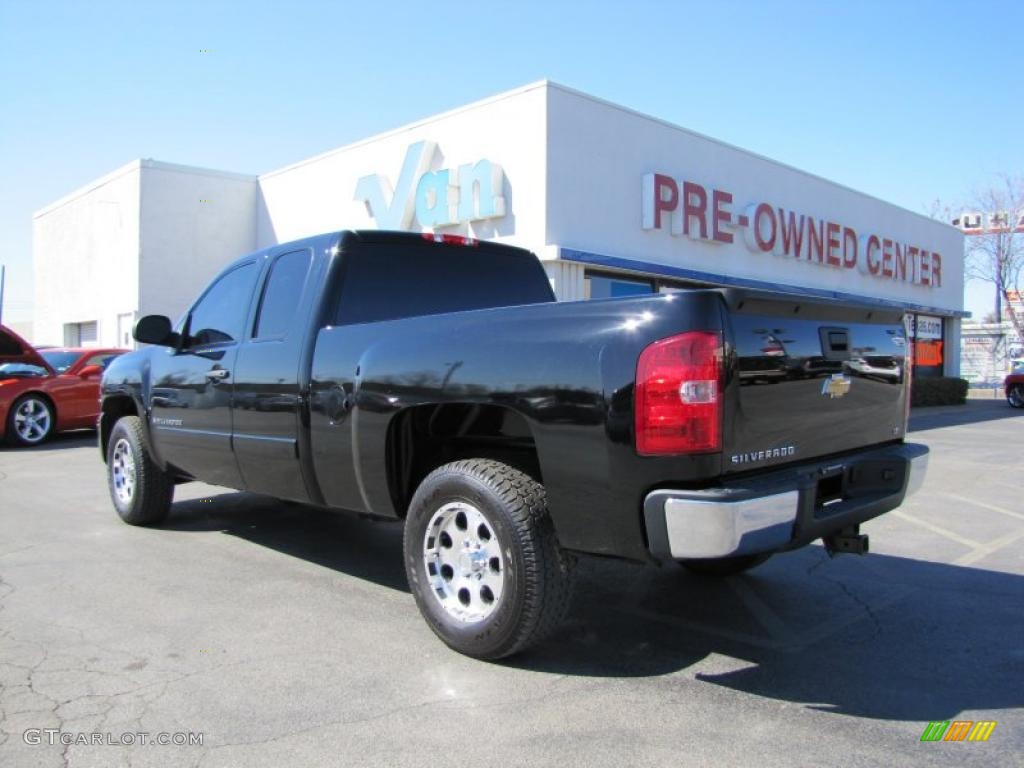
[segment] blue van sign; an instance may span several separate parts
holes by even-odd
[[[503,190],[504,174],[500,165],[484,159],[452,169],[433,169],[438,153],[435,142],[421,141],[408,146],[396,187],[392,187],[387,177],[379,173],[361,177],[356,184],[355,199],[365,204],[368,214],[381,229],[404,230],[413,229],[415,224],[424,229],[452,226],[462,223],[503,217],[506,213],[506,201]]]

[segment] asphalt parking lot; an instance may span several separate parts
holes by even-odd
[[[901,509],[868,524],[873,554],[829,559],[818,545],[778,557],[746,576],[716,582],[674,570],[584,559],[569,622],[538,651],[499,665],[472,661],[444,648],[420,619],[404,581],[400,526],[311,511],[205,485],[181,486],[169,523],[157,531],[122,525],[111,508],[93,434],[65,436],[37,450],[0,450],[0,766],[94,765],[173,766],[456,765],[1022,765],[1024,751],[1024,414],[999,401],[971,401],[967,406],[915,412],[912,439],[930,444],[933,454],[925,489]],[[26,729],[57,729],[66,733],[202,733],[202,746],[81,744],[25,744]],[[997,721],[988,742],[920,742],[926,723],[937,720]]]

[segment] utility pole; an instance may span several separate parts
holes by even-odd
[[[5,266],[0,264],[0,324],[2,324],[4,298],[5,276]]]
[[[996,322],[1001,326],[1003,318],[1002,315],[1002,304],[1003,282],[1002,266],[1000,263],[996,278],[996,297],[995,306]]]

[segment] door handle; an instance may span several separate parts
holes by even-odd
[[[354,400],[342,385],[335,385],[326,393],[325,412],[329,419],[334,424],[342,422],[351,410],[354,404]]]
[[[231,373],[226,369],[220,368],[214,368],[205,373],[206,377],[213,380],[222,380],[227,378]]]

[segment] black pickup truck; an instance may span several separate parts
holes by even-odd
[[[175,484],[195,479],[311,505],[404,521],[404,557],[410,588],[425,619],[446,644],[478,658],[499,658],[528,647],[556,626],[567,608],[576,554],[584,553],[654,562],[679,562],[694,570],[725,575],[755,566],[770,555],[822,539],[830,552],[867,552],[859,524],[896,507],[923,481],[928,449],[905,442],[910,361],[900,312],[747,290],[711,289],[568,303],[556,302],[541,262],[529,251],[447,235],[347,231],[280,245],[240,258],[218,276],[175,326],[163,315],[140,318],[134,338],[150,346],[116,359],[103,374],[100,440],[114,506],[125,523],[157,525],[169,514]]]

